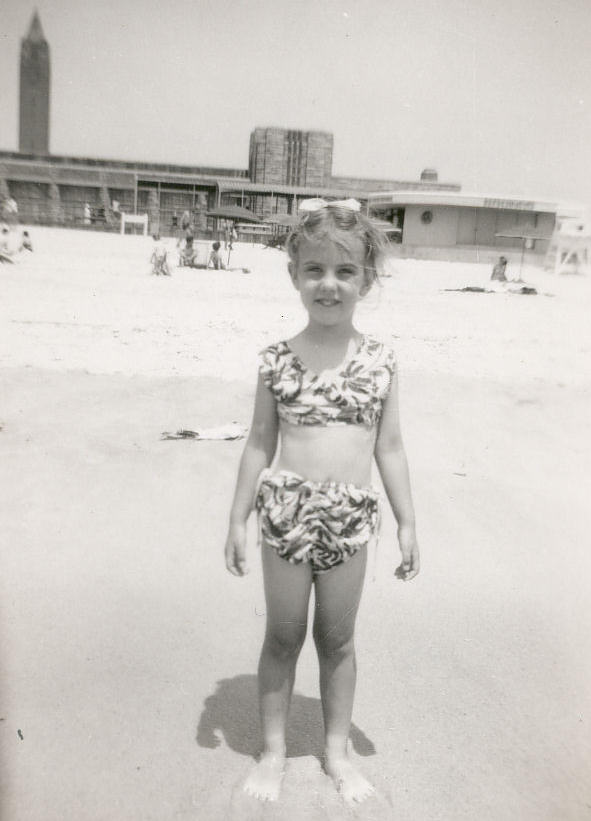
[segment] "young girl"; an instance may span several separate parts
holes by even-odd
[[[397,523],[402,562],[395,575],[406,581],[419,573],[419,558],[406,457],[399,428],[395,359],[392,351],[373,337],[359,332],[352,323],[356,306],[376,281],[385,242],[354,201],[328,203],[316,199],[303,204],[301,222],[288,239],[289,273],[308,314],[308,325],[292,339],[273,344],[262,351],[252,426],[241,461],[225,549],[226,565],[238,577],[248,572],[245,551],[246,522],[254,503],[259,517],[267,617],[265,638],[259,664],[259,692],[263,742],[262,755],[244,784],[245,791],[263,800],[275,800],[279,794],[286,758],[286,724],[297,659],[306,634],[309,596],[313,585],[316,593],[313,633],[318,655],[325,739],[324,766],[347,802],[362,801],[374,788],[349,762],[347,751],[356,676],[354,626],[365,574],[368,543],[378,535],[378,494],[369,484],[374,456]]]

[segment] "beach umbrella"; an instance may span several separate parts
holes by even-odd
[[[522,281],[522,269],[526,247],[531,241],[532,245],[535,240],[546,240],[550,239],[546,234],[524,233],[517,231],[509,231],[502,233],[495,233],[495,237],[504,238],[513,238],[520,239],[522,242],[520,263],[519,272],[519,277],[518,281]]]
[[[264,221],[270,224],[288,227],[292,227],[298,224],[300,220],[300,216],[293,214],[273,214],[266,217]]]
[[[261,221],[251,210],[238,206],[220,206],[206,212],[207,216],[219,219],[226,219],[235,222],[251,222],[256,223]]]

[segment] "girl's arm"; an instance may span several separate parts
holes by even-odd
[[[229,530],[225,548],[226,567],[233,575],[245,575],[248,571],[245,554],[246,546],[246,523],[253,506],[257,480],[262,470],[272,462],[277,447],[278,433],[278,420],[275,399],[259,375],[257,386],[253,418],[249,435],[241,458],[235,492],[230,514]]]
[[[387,496],[398,525],[398,536],[402,557],[402,563],[396,572],[397,576],[406,581],[416,576],[419,571],[419,551],[416,538],[414,509],[411,492],[408,465],[400,429],[397,375],[394,371],[388,396],[384,402],[375,449],[375,458]]]

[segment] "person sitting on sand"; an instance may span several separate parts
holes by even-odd
[[[505,272],[507,264],[507,260],[505,256],[500,256],[498,262],[494,265],[493,270],[491,276],[491,281],[507,282],[507,278]]]
[[[22,234],[20,250],[25,250],[33,252],[33,248],[30,236],[27,230],[23,230]]]
[[[254,505],[258,514],[266,605],[266,631],[259,664],[259,690],[263,745],[261,757],[242,786],[245,792],[262,800],[278,799],[286,758],[286,725],[297,659],[306,635],[310,589],[315,588],[314,638],[319,659],[325,742],[324,768],[347,803],[364,801],[375,789],[347,757],[356,675],[354,627],[364,579],[369,543],[378,538],[379,493],[369,485],[373,457],[377,464],[398,529],[402,561],[395,574],[400,580],[410,580],[419,572],[419,556],[406,455],[401,438],[397,398],[397,372],[394,351],[373,336],[360,333],[353,324],[354,310],[377,280],[386,240],[353,200],[337,203],[314,200],[301,203],[302,219],[287,241],[289,275],[309,316],[305,329],[291,339],[271,344],[261,352],[253,419],[240,464],[225,547],[226,568],[236,576],[246,575],[246,522]]]
[[[9,229],[5,226],[3,226],[0,235],[0,263],[14,263],[14,248],[11,247]]]
[[[220,249],[220,242],[217,241],[212,244],[212,250],[209,257],[208,263],[208,267],[212,267],[217,270],[221,269],[225,269],[225,265],[223,261],[222,256]]]
[[[167,250],[160,238],[159,234],[154,234],[153,237],[155,243],[152,252],[150,260],[152,264],[152,269],[151,273],[155,275],[161,275],[171,276],[167,260]]]

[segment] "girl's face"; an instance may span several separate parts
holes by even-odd
[[[302,302],[311,319],[322,325],[332,326],[350,322],[357,303],[369,290],[364,269],[365,247],[362,241],[357,238],[350,243],[350,249],[346,249],[329,240],[314,242],[302,238],[299,244],[297,260],[289,263],[289,271],[295,288],[299,291]]]

